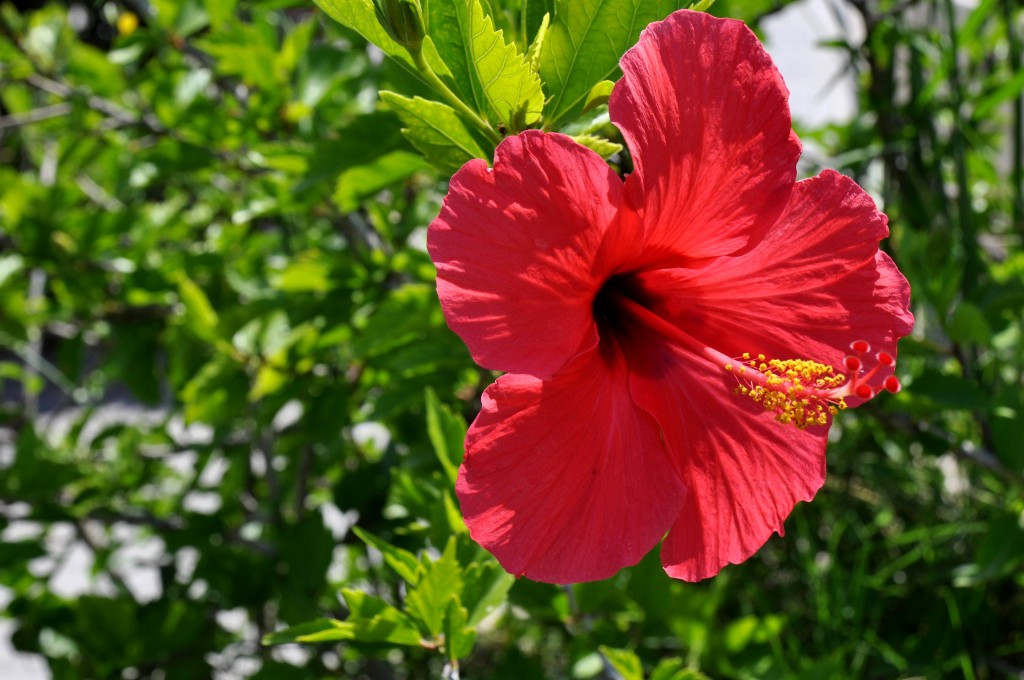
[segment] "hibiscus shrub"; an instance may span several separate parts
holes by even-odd
[[[0,494],[0,676],[74,678],[518,678],[1013,677],[1024,672],[1024,248],[1022,9],[1010,1],[870,0],[833,3],[864,29],[837,43],[858,78],[858,113],[848,123],[793,130],[784,81],[752,30],[790,1],[442,0],[119,0],[103,3],[0,4]]]

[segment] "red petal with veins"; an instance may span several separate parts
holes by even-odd
[[[692,582],[716,575],[724,565],[741,563],[759,549],[774,532],[783,533],[783,522],[798,501],[810,501],[824,482],[827,427],[813,427],[802,430],[776,422],[774,416],[752,402],[732,394],[736,378],[696,356],[655,338],[648,340],[645,348],[628,347],[632,391],[635,401],[658,421],[688,494],[662,548],[662,561],[668,575]]]
[[[715,18],[701,12],[680,11],[646,28],[636,45],[620,61],[624,75],[610,96],[610,118],[622,130],[633,156],[635,171],[625,182],[630,202],[642,215],[646,225],[644,260],[650,262],[665,258],[687,261],[738,252],[757,240],[781,212],[793,184],[801,144],[791,130],[787,87],[754,34],[742,22]]]
[[[828,169],[817,177],[798,182],[783,215],[759,243],[742,256],[719,259],[702,269],[659,270],[636,275],[649,297],[649,308],[703,342],[729,356],[738,357],[745,352],[778,359],[805,358],[833,366],[841,373],[852,340],[868,340],[873,352],[884,351],[896,356],[896,340],[910,333],[914,319],[909,310],[909,284],[887,255],[878,250],[878,241],[888,235],[886,219],[866,193],[850,179]],[[876,373],[869,383],[879,392],[886,376],[894,372],[890,366]],[[875,364],[873,353],[863,360],[867,366]],[[853,396],[846,401],[852,406],[864,401]]]
[[[574,359],[548,381],[521,375],[504,375],[484,392],[482,410],[467,435],[467,453],[456,487],[462,510],[473,539],[490,551],[508,572],[540,581],[562,583],[603,579],[640,560],[663,536],[678,514],[685,492],[666,453],[658,429],[651,417],[637,408],[630,397],[625,359],[613,341]]]
[[[590,305],[605,273],[592,270],[596,254],[621,200],[622,183],[598,155],[562,135],[530,131],[506,139],[498,146],[493,170],[481,160],[470,161],[453,176],[440,215],[428,229],[428,250],[437,267],[437,289],[448,325],[465,341],[476,363],[491,369],[547,377],[582,350],[593,346],[597,339]]]

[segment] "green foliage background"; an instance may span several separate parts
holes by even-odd
[[[913,285],[917,330],[900,345],[904,392],[842,415],[834,428],[828,483],[815,501],[795,508],[784,539],[775,538],[751,560],[699,585],[668,580],[653,555],[608,581],[565,588],[513,580],[467,538],[452,490],[466,426],[491,375],[475,366],[442,319],[423,242],[451,171],[472,155],[488,155],[500,134],[534,126],[567,130],[616,161],[617,137],[600,102],[617,60],[643,26],[680,5],[650,0],[585,0],[588,23],[569,19],[564,1],[455,3],[425,2],[426,63],[491,126],[481,130],[458,115],[372,19],[370,2],[278,0],[154,0],[87,4],[91,27],[76,30],[65,5],[0,6],[0,581],[17,648],[44,656],[54,678],[626,678],[1011,678],[1024,673],[1024,248],[1022,8],[1015,0],[982,0],[968,10],[948,0],[844,0],[864,18],[864,41],[837,44],[860,83],[859,112],[850,123],[798,131],[834,166],[878,192],[894,233],[886,244]],[[464,25],[500,30],[529,68],[517,77],[519,100],[485,86],[504,66],[465,60],[488,45],[465,45]],[[710,11],[756,23],[788,2],[720,0]],[[87,592],[57,588],[62,566],[83,550],[90,556]],[[543,51],[529,51],[546,12],[552,13]],[[153,578],[146,588],[132,579],[141,568]]]

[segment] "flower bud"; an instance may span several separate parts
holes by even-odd
[[[415,51],[420,49],[425,34],[419,0],[373,0],[376,16],[379,22],[393,40],[408,50]]]

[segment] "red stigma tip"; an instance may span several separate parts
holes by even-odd
[[[889,375],[891,376],[887,376],[883,383],[884,389],[889,392],[895,394],[901,390],[901,384],[898,378],[894,375]]]
[[[862,354],[870,351],[871,348],[869,343],[864,340],[857,340],[852,342],[850,346],[853,351],[859,354]]]
[[[855,392],[856,396],[865,400],[870,399],[874,396],[874,390],[869,385],[865,384],[861,384],[856,387]]]
[[[895,358],[890,354],[884,351],[882,351],[877,354],[877,359],[880,364],[886,366],[890,366],[890,367],[895,365]]]
[[[844,364],[847,371],[855,372],[860,370],[862,366],[862,363],[859,358],[852,356],[846,356],[844,360]]]

